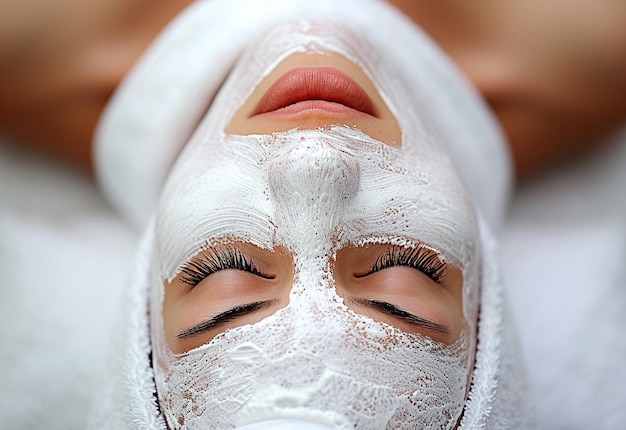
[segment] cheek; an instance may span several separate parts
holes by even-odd
[[[364,248],[347,248],[340,251],[335,262],[334,271],[337,292],[343,298],[346,305],[356,312],[367,316],[375,320],[389,324],[408,333],[419,333],[441,343],[452,344],[458,340],[464,327],[463,298],[463,276],[461,271],[454,266],[446,265],[442,276],[436,281],[417,268],[400,265],[390,267],[370,273],[380,255],[386,252],[387,247],[377,245]],[[435,263],[424,263],[426,267]]]
[[[394,267],[372,274],[366,278],[358,279],[354,288],[359,290],[360,294],[367,296],[377,296],[388,299],[394,299],[408,311],[419,315],[425,318],[432,319],[446,325],[454,324],[456,314],[463,313],[461,304],[457,299],[456,288],[449,288],[433,281],[417,270],[407,267]]]
[[[340,296],[345,298],[352,297],[360,299],[374,300],[392,304],[420,318],[449,328],[449,333],[442,333],[415,326],[399,319],[362,306],[352,305],[350,300],[346,301],[351,308],[358,313],[368,316],[375,320],[390,324],[406,332],[422,334],[442,343],[451,344],[458,340],[463,326],[463,315],[460,294],[453,294],[447,289],[433,282],[414,269],[403,267],[396,267],[381,271],[362,279],[354,279],[347,284],[343,283],[338,283],[337,289]]]
[[[184,352],[211,341],[213,337],[229,328],[256,322],[268,316],[288,303],[288,295],[289,289],[280,283],[265,279],[240,270],[225,270],[212,274],[195,287],[179,283],[165,284],[165,294],[162,313],[167,344],[174,353]],[[267,309],[248,316],[243,316],[193,338],[179,339],[176,335],[186,328],[200,323],[215,315],[242,304],[267,300],[277,300],[276,305],[271,309]]]

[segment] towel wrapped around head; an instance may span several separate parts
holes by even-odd
[[[472,88],[433,43],[405,17],[384,2],[372,0],[329,1],[291,1],[215,0],[195,3],[172,22],[121,85],[104,114],[95,139],[98,176],[107,196],[129,220],[144,232],[103,388],[96,399],[91,424],[94,428],[128,429],[203,428],[382,428],[526,428],[532,421],[512,323],[506,304],[492,232],[499,230],[510,191],[511,177],[508,153],[492,116]],[[232,136],[224,132],[226,125],[262,78],[290,54],[303,53],[338,53],[363,69],[397,119],[402,135],[401,148],[392,148],[352,128],[339,125],[321,130],[290,130],[269,135]],[[284,248],[294,259],[296,275],[286,306],[260,322],[227,330],[207,344],[174,355],[163,325],[165,284],[173,282],[199,252],[233,239],[265,249]],[[459,268],[463,278],[462,319],[458,336],[448,345],[377,322],[347,308],[326,275],[343,247],[372,245],[436,253],[437,260]],[[231,217],[231,223],[212,222],[210,213],[244,207],[255,217]],[[342,333],[343,325],[364,328]],[[318,340],[315,333],[333,333]]]

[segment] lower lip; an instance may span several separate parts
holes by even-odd
[[[336,115],[366,116],[367,114],[340,103],[323,100],[306,100],[291,104],[273,111],[262,113],[254,116],[260,115],[264,116],[268,115],[275,116],[291,116],[301,114],[324,114],[324,113]]]
[[[328,67],[307,67],[291,70],[280,77],[266,92],[258,103],[252,116],[263,115],[271,115],[288,116],[306,113],[325,113],[337,115],[367,115],[376,116],[374,106],[368,95],[354,80],[344,73],[336,69]]]

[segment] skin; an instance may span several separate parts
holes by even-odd
[[[236,113],[226,129],[228,133],[244,135],[288,130],[293,128],[306,129],[326,128],[335,125],[345,125],[356,128],[392,146],[401,146],[401,131],[395,118],[390,112],[373,85],[358,67],[340,55],[295,54],[280,63],[257,87]],[[257,322],[288,304],[290,291],[294,278],[293,258],[283,249],[268,251],[243,242],[226,245],[218,243],[195,256],[185,268],[192,268],[213,255],[223,253],[225,249],[239,251],[256,270],[224,269],[210,274],[191,286],[184,269],[171,283],[164,282],[163,318],[166,340],[173,353],[181,353],[206,343],[218,334],[229,328]],[[452,265],[441,263],[435,251],[424,249],[419,251],[434,258],[442,273],[441,279],[433,279],[416,268],[405,265],[396,265],[373,271],[378,259],[393,248],[389,245],[371,245],[357,248],[349,246],[339,250],[333,262],[333,277],[338,294],[344,298],[344,303],[352,310],[411,333],[420,333],[442,343],[452,344],[459,338],[464,322],[462,299],[463,278],[460,270]],[[275,118],[268,124],[267,113],[255,113],[258,103],[277,80],[291,72],[311,65],[329,67],[345,73],[367,92],[377,115],[337,112],[332,105],[318,104]],[[222,322],[223,313],[253,303],[260,304],[250,311],[235,311],[236,316]],[[199,331],[198,326],[210,320],[209,329]],[[398,308],[405,314],[399,315]]]
[[[389,0],[410,18],[424,28],[460,67],[489,103],[509,140],[519,179],[541,171],[570,156],[595,146],[600,138],[615,131],[626,119],[626,31],[626,3],[613,0],[537,0],[506,2],[494,0],[459,1]],[[79,2],[73,0],[0,2],[0,133],[20,143],[57,156],[89,170],[92,166],[90,145],[97,121],[111,93],[136,60],[160,31],[191,0],[149,1],[98,0]]]
[[[288,304],[289,288],[293,280],[292,258],[283,250],[278,249],[271,251],[261,249],[249,244],[237,243],[232,246],[240,251],[266,277],[256,275],[242,270],[232,269],[224,270],[211,274],[196,286],[191,286],[182,281],[182,276],[178,275],[171,283],[165,283],[165,291],[163,307],[164,330],[169,347],[175,354],[187,351],[210,341],[213,337],[229,328],[257,322]],[[256,311],[236,318],[198,335],[185,337],[177,336],[185,329],[203,321],[209,316],[215,315],[241,305],[260,301],[272,301],[271,306],[266,306]],[[202,252],[191,261],[201,261],[206,252]],[[218,252],[224,248],[217,244],[213,249]]]

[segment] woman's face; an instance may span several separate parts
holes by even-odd
[[[239,425],[266,419],[296,416],[332,425],[383,427],[395,423],[417,427],[439,422],[452,427],[460,414],[467,389],[475,341],[477,273],[475,218],[463,187],[443,149],[419,117],[419,110],[403,103],[411,98],[387,69],[347,42],[345,28],[306,25],[275,30],[239,62],[199,129],[177,162],[164,192],[156,223],[157,254],[151,312],[155,370],[160,402],[170,425],[185,422]]]
[[[164,326],[168,345],[174,353],[181,353],[209,342],[213,337],[229,328],[257,322],[287,305],[294,278],[294,258],[284,247],[264,249],[248,243],[235,241],[209,245],[193,257],[171,283],[166,283],[163,308]],[[444,262],[436,249],[419,245],[407,247],[388,244],[372,244],[363,246],[348,245],[339,249],[331,259],[332,278],[337,292],[351,310],[411,333],[420,333],[442,343],[451,344],[458,340],[463,324],[462,291],[463,281],[460,269]],[[401,147],[401,132],[395,118],[374,86],[359,67],[337,54],[295,54],[282,61],[255,89],[227,126],[226,133],[237,135],[268,134],[296,129],[303,130],[328,129],[333,126],[348,126],[393,147]]]

